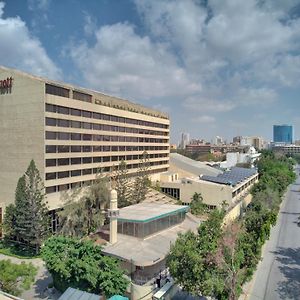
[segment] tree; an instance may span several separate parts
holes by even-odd
[[[11,204],[7,206],[5,210],[5,213],[2,226],[5,236],[10,239],[13,239],[15,236],[16,214],[15,209],[16,209],[14,204]]]
[[[117,191],[118,199],[118,206],[121,208],[130,205],[130,195],[131,191],[129,185],[129,178],[128,174],[127,165],[126,163],[123,159],[116,168],[112,174],[112,180],[114,189]]]
[[[37,270],[31,263],[26,265],[23,261],[21,264],[14,264],[9,260],[0,260],[0,290],[11,294],[15,296],[19,296],[23,290],[28,290],[33,282],[36,274],[37,274]]]
[[[132,202],[135,203],[139,203],[145,200],[146,195],[150,184],[150,180],[148,175],[150,166],[149,164],[149,160],[148,155],[146,151],[143,152],[142,158],[139,164],[139,168],[137,172],[137,175],[134,180],[132,194]]]
[[[10,206],[5,216],[6,231],[15,236],[18,241],[24,242],[27,246],[34,247],[37,254],[43,241],[49,234],[50,221],[44,197],[44,187],[38,170],[33,160],[32,159],[24,175],[19,178],[15,194],[15,206]],[[9,230],[10,223],[13,227]]]
[[[234,300],[238,299],[239,291],[241,284],[242,279],[241,275],[244,270],[241,267],[244,260],[244,253],[242,249],[239,244],[239,239],[241,232],[240,224],[236,222],[237,223],[233,223],[226,227],[219,241],[218,249],[215,256],[215,260],[220,273],[223,275],[223,279],[225,283],[224,288],[224,293],[226,293],[226,299],[230,300]]]
[[[109,199],[109,194],[108,190],[109,182],[108,178],[98,174],[93,185],[75,189],[70,193],[65,193],[65,204],[63,209],[58,213],[60,225],[59,231],[61,235],[77,237],[82,237],[94,232],[103,224],[104,218],[102,210],[108,205]]]
[[[25,182],[25,197],[28,205],[24,212],[23,216],[30,217],[23,224],[23,234],[22,239],[35,248],[37,253],[44,239],[49,235],[50,227],[50,220],[44,197],[44,188],[42,179],[41,179],[39,171],[36,166],[33,160],[30,163],[24,176]],[[17,215],[17,221],[20,216]]]
[[[195,215],[200,215],[204,213],[205,207],[203,203],[203,198],[201,194],[202,193],[199,193],[195,192],[192,198],[192,200],[190,204],[191,213]]]
[[[215,210],[210,213],[208,220],[202,223],[199,227],[197,234],[190,232],[179,235],[174,245],[171,246],[170,252],[167,258],[167,264],[171,274],[175,281],[185,290],[194,295],[206,295],[215,296],[221,293],[224,289],[224,283],[214,260],[214,256],[218,248],[218,243],[222,233],[222,223],[224,216],[224,210]]]
[[[102,292],[108,297],[117,294],[123,294],[125,291],[129,282],[124,276],[124,272],[119,267],[118,261],[110,257],[103,256],[101,253],[101,247],[94,245],[91,241],[59,236],[53,236],[46,241],[41,251],[44,262],[45,261],[47,268],[53,277],[55,287],[62,291],[69,287],[78,288],[89,292],[98,293]]]

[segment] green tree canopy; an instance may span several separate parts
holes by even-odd
[[[24,175],[19,178],[15,194],[15,204],[9,206],[5,213],[5,232],[18,240],[23,242],[27,245],[34,248],[38,251],[44,239],[49,235],[50,229],[50,219],[48,213],[48,211],[44,197],[44,187],[39,171],[36,166],[34,161],[32,159]],[[8,227],[12,225],[12,229]]]
[[[61,236],[53,236],[46,241],[42,249],[42,256],[50,273],[53,275],[55,286],[61,291],[65,290],[68,286],[81,289],[85,291],[96,293],[104,293],[107,297],[117,294],[122,294],[124,293],[129,282],[124,276],[123,272],[119,267],[118,261],[110,257],[104,256],[101,253],[101,247],[95,245],[90,241],[82,241],[76,238],[65,237]]]
[[[0,290],[11,294],[15,296],[19,296],[23,290],[28,290],[33,282],[36,274],[37,274],[37,270],[31,263],[27,264],[23,262],[20,264],[15,264],[8,260],[0,260]]]

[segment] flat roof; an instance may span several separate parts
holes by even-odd
[[[150,266],[155,264],[164,259],[167,255],[169,253],[171,244],[175,243],[179,233],[184,233],[190,230],[194,232],[197,230],[200,224],[200,219],[188,213],[186,214],[185,220],[181,223],[160,232],[142,240],[136,237],[120,234],[117,235],[117,243],[113,244],[107,244],[102,251],[103,253],[132,263],[137,266]]]
[[[59,299],[60,300],[98,300],[102,299],[102,297],[98,295],[90,293],[76,289],[69,287],[61,296]]]
[[[180,212],[181,211],[186,212],[190,208],[187,206],[169,204],[151,203],[141,203],[122,208],[120,209],[120,213],[118,219],[120,221],[143,222],[147,222]]]

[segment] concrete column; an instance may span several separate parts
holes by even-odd
[[[116,190],[112,189],[110,193],[110,207],[109,211],[110,223],[110,242],[111,244],[115,244],[117,241],[117,218],[119,214],[119,211],[117,201],[117,194]]]

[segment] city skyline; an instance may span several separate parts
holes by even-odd
[[[300,23],[300,7],[298,1],[247,1],[131,1],[90,1],[86,3],[68,0],[61,2],[48,0],[0,1],[0,64],[52,79],[71,83],[121,97],[169,113],[171,120],[171,142],[177,143],[182,132],[189,132],[192,137],[200,137],[208,140],[218,135],[227,140],[239,135],[251,136],[258,135],[268,140],[272,140],[272,125],[277,124],[293,124],[295,132],[294,139],[299,139],[298,131],[300,120],[297,115],[300,86],[300,35],[298,30]]]

